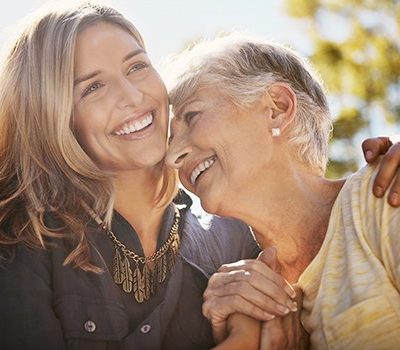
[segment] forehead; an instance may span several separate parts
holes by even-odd
[[[196,109],[209,108],[221,105],[222,101],[226,103],[226,98],[219,90],[214,87],[210,86],[203,86],[190,95],[184,100],[172,105],[173,118],[177,120],[181,120],[185,112],[189,109]]]
[[[121,40],[122,39],[133,41],[138,45],[139,45],[137,40],[131,32],[120,24],[111,22],[104,20],[97,20],[84,26],[80,31],[77,36],[77,42],[82,42],[83,41],[87,44],[98,44],[101,38],[106,39],[104,38],[114,39],[116,38]]]
[[[77,36],[75,51],[75,64],[89,63],[106,58],[119,58],[119,55],[123,55],[130,51],[143,48],[141,46],[132,34],[118,25],[102,21],[99,21],[84,28]]]

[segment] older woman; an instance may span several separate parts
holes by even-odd
[[[400,279],[399,236],[400,214],[384,200],[370,195],[377,166],[367,166],[345,180],[329,180],[323,177],[326,168],[331,121],[327,102],[320,82],[306,62],[292,51],[279,45],[249,38],[233,35],[205,43],[200,43],[182,54],[175,62],[179,68],[176,81],[172,82],[170,96],[175,116],[172,127],[172,138],[167,158],[169,164],[179,169],[179,177],[185,187],[200,197],[202,205],[209,213],[238,218],[250,224],[261,247],[275,246],[277,253],[275,268],[291,283],[299,282],[304,294],[302,322],[310,337],[312,347],[319,349],[395,349],[400,342]]]

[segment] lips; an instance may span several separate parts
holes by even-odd
[[[200,175],[210,168],[214,163],[215,161],[215,155],[204,160],[195,167],[192,171],[190,177],[190,182],[193,186],[194,185]]]
[[[154,117],[154,111],[150,111],[142,115],[138,118],[133,118],[127,121],[112,132],[115,135],[119,136],[132,134],[140,131],[152,124]]]

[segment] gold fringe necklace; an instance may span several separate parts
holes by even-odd
[[[180,246],[179,227],[180,215],[179,210],[175,207],[174,223],[172,225],[167,241],[156,252],[149,256],[140,256],[133,251],[128,249],[122,242],[118,240],[114,233],[97,217],[96,220],[112,241],[114,245],[115,249],[112,265],[113,279],[116,284],[121,285],[124,292],[129,293],[133,292],[135,300],[139,303],[149,300],[156,292],[157,288],[157,283],[161,283],[165,280],[168,273],[173,267],[178,250]],[[132,270],[130,259],[134,262],[133,271]]]

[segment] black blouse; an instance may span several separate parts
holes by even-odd
[[[14,261],[0,266],[0,349],[142,349],[207,349],[213,346],[210,324],[201,314],[202,294],[206,287],[208,278],[221,264],[256,255],[259,250],[245,225],[232,219],[212,218],[208,226],[204,228],[189,210],[190,200],[184,193],[178,202],[170,205],[165,212],[163,224],[159,237],[158,247],[162,246],[168,237],[173,220],[175,205],[180,205],[183,221],[181,236],[182,245],[173,270],[164,282],[158,285],[157,294],[140,304],[135,301],[133,294],[127,294],[112,280],[111,267],[114,245],[98,226],[88,227],[88,234],[91,238],[93,263],[104,268],[103,274],[88,273],[62,264],[69,251],[62,245],[46,250],[35,250],[19,245]],[[111,228],[121,242],[139,255],[143,255],[143,250],[133,227],[119,214],[115,213]]]

